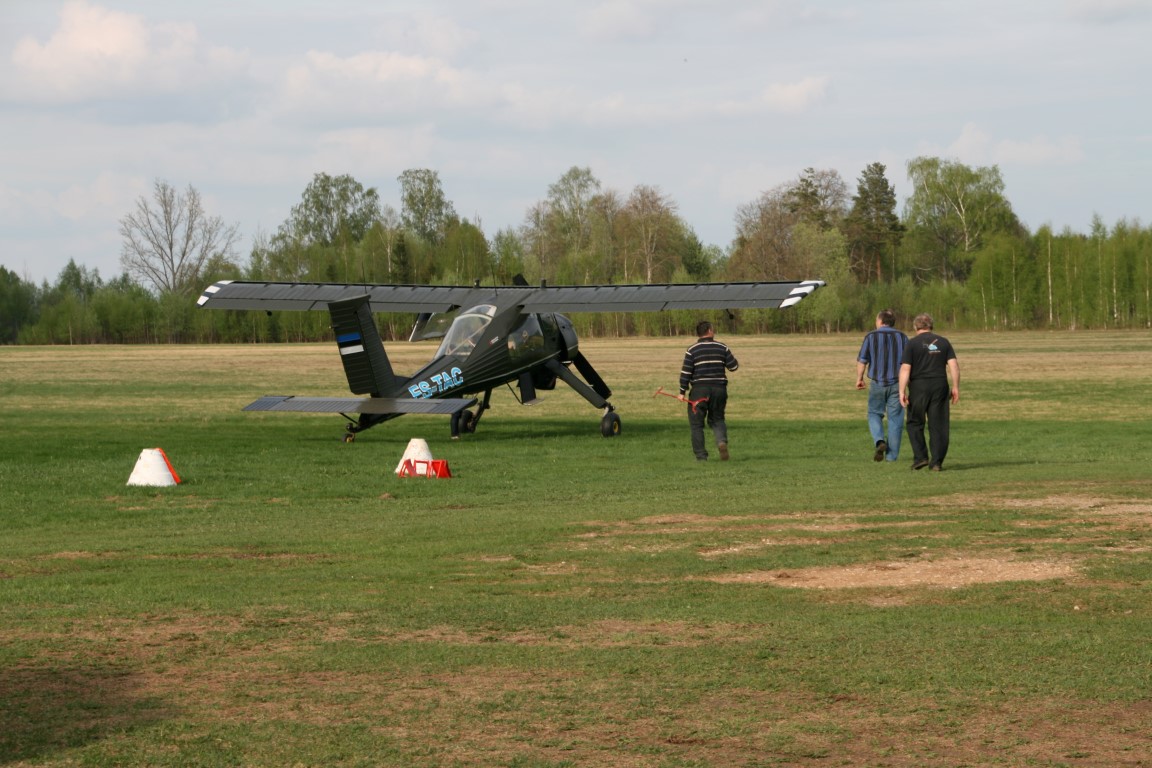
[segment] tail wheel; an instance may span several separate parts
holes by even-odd
[[[600,426],[603,437],[613,437],[619,434],[621,429],[621,418],[614,412],[609,412],[602,418]]]

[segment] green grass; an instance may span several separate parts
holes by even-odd
[[[331,347],[0,348],[0,765],[395,765],[399,766],[1148,765],[1152,711],[1152,475],[1151,339],[1145,333],[954,336],[964,375],[945,473],[909,472],[910,451],[895,465],[872,463],[862,395],[851,389],[857,337],[728,338],[741,361],[730,403],[731,462],[694,462],[680,405],[651,393],[674,385],[684,340],[594,340],[581,345],[613,388],[625,431],[615,440],[599,437],[597,412],[567,390],[528,410],[499,391],[477,434],[450,443],[444,419],[405,416],[342,444],[338,417],[239,413],[240,406],[264,393],[337,394],[344,385]],[[398,479],[392,472],[410,437],[424,437],[455,474],[451,480]],[[185,482],[164,490],[124,485],[141,448],[162,446]],[[397,370],[411,370],[428,348],[390,348]],[[991,578],[964,579],[976,567],[1003,569]],[[1029,568],[1054,568],[1050,578],[1028,580]]]

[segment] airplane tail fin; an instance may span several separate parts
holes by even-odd
[[[342,361],[351,391],[355,394],[370,394],[375,397],[389,394],[395,387],[397,380],[386,353],[369,305],[369,297],[365,295],[345,300],[330,302],[328,306]]]

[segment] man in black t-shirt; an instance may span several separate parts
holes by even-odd
[[[955,353],[948,339],[933,332],[933,320],[930,315],[920,314],[912,321],[916,334],[905,346],[902,358],[898,386],[901,402],[906,408],[906,428],[914,456],[912,470],[927,468],[940,472],[949,446],[950,405],[959,402],[960,373]],[[927,422],[931,444],[931,457],[924,435],[925,420]]]

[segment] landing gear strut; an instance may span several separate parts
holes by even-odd
[[[361,414],[355,419],[345,413],[340,413],[348,422],[345,426],[345,431],[341,437],[342,441],[347,444],[355,442],[356,434],[388,419],[390,416],[381,416],[374,414]]]
[[[607,398],[611,396],[611,391],[584,357],[578,353],[573,356],[572,362],[579,371],[588,381],[583,381],[566,366],[554,359],[550,359],[545,363],[546,367],[594,406],[605,409],[605,413],[601,420],[601,434],[605,437],[613,437],[620,433],[621,422]]]
[[[475,414],[470,410],[465,409],[452,414],[450,424],[450,437],[454,440],[459,439],[461,433],[470,434],[474,433],[483,414],[490,406],[491,388],[484,392],[484,397],[477,407]]]

